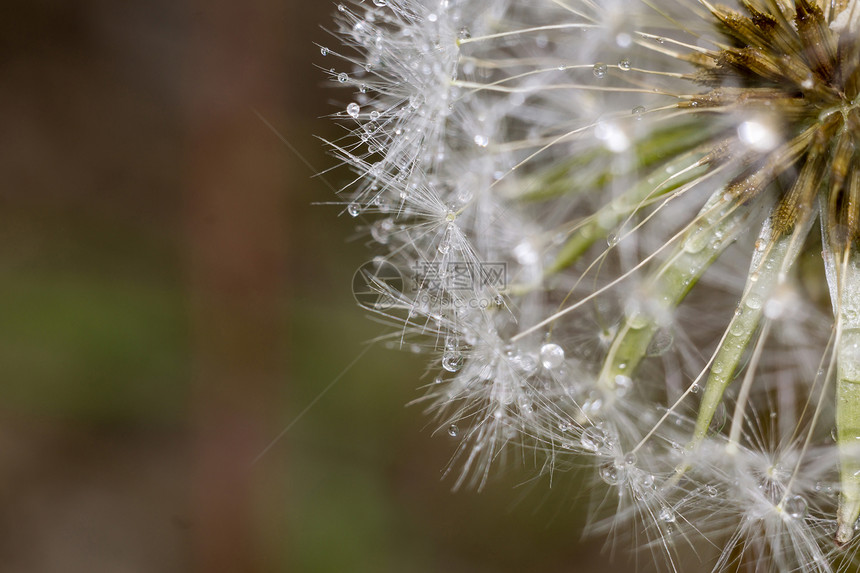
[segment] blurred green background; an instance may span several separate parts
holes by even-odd
[[[320,206],[349,175],[338,170],[313,178],[334,163],[314,136],[338,137],[340,128],[323,116],[343,107],[349,94],[327,87],[317,43],[336,44],[324,30],[335,5],[291,0],[199,1],[30,0],[6,2],[0,25],[0,163],[0,237],[0,570],[12,572],[402,572],[607,571],[600,540],[580,541],[584,509],[573,503],[576,482],[562,475],[551,490],[547,481],[525,486],[535,468],[511,469],[481,492],[450,492],[453,481],[440,478],[455,444],[432,433],[419,408],[404,405],[418,396],[428,358],[373,347],[320,398],[320,394],[382,330],[357,309],[350,293],[351,276],[373,253],[336,206]],[[312,406],[274,446],[271,441],[318,397]],[[632,569],[626,558],[615,558],[619,571]]]

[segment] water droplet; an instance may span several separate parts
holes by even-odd
[[[676,520],[676,516],[674,511],[668,506],[664,506],[660,511],[658,516],[660,520],[666,523],[674,523]]]
[[[717,497],[718,493],[718,489],[714,486],[710,485],[706,486],[705,485],[704,491],[707,496],[713,498]]]
[[[648,356],[654,357],[663,355],[671,348],[674,343],[674,336],[672,332],[665,329],[660,329],[654,336],[648,346],[646,352]]]
[[[626,454],[624,458],[625,464],[629,466],[632,466],[636,464],[637,458],[636,454],[632,452]]]
[[[390,239],[390,234],[393,229],[394,225],[393,221],[390,219],[381,219],[374,223],[371,228],[371,234],[374,240],[383,245],[388,243]]]
[[[547,369],[555,369],[562,365],[565,359],[565,352],[559,345],[552,343],[547,343],[542,346],[540,350],[540,357],[542,365]]]
[[[782,502],[783,509],[787,515],[793,518],[798,519],[805,517],[808,507],[807,503],[804,497],[800,495],[795,495],[787,498]]]
[[[528,353],[518,353],[510,358],[510,365],[518,372],[526,375],[530,375],[535,373],[538,367],[538,361],[535,355]],[[500,303],[504,303],[503,299]]]
[[[360,205],[357,203],[353,202],[348,205],[347,210],[350,216],[355,217],[356,217],[360,214],[361,210]]]
[[[620,60],[618,64],[618,68],[623,71],[629,71],[631,68],[631,63],[629,59],[628,58],[624,58]]]
[[[756,310],[762,307],[762,298],[755,294],[751,294],[745,302],[746,306],[752,309]]]
[[[326,47],[321,47],[320,50],[321,55],[323,56],[327,56],[329,52],[329,49]]]
[[[463,360],[462,355],[456,351],[446,351],[443,355],[442,362],[443,368],[449,372],[457,372],[461,368]]]
[[[346,110],[348,115],[353,118],[358,118],[360,113],[360,106],[356,103],[353,102],[348,105]]]
[[[447,431],[449,436],[453,437],[457,437],[458,436],[460,431],[457,425],[453,424],[452,424],[448,427]]]
[[[603,399],[598,395],[592,395],[582,406],[582,412],[588,417],[598,417],[601,415],[601,411],[603,404]]]
[[[626,473],[624,468],[620,468],[613,462],[606,462],[600,466],[598,473],[603,481],[609,485],[616,485],[620,483],[623,483],[626,478]]]
[[[376,121],[379,118],[380,114],[378,111],[375,110],[370,112],[370,118],[372,121]]]
[[[690,392],[694,394],[696,394],[700,391],[700,387],[698,383],[693,383],[690,387]]]
[[[615,384],[615,389],[617,397],[624,397],[629,393],[633,386],[633,382],[631,377],[624,375],[617,375],[614,380]]]
[[[477,134],[479,135],[475,135],[473,140],[475,144],[483,148],[488,146],[489,140],[485,135]]]
[[[608,69],[607,65],[599,62],[594,65],[592,70],[595,77],[599,79],[605,77]]]
[[[437,250],[439,253],[444,255],[450,252],[451,242],[446,233],[446,235],[440,241],[437,247]]]
[[[346,83],[349,79],[349,77],[347,73],[342,72],[337,75],[338,82],[342,83]]]
[[[741,336],[745,331],[742,321],[737,319],[733,319],[729,329],[729,333],[734,336]]]
[[[471,32],[468,27],[464,27],[459,30],[458,34],[458,38],[461,40],[466,40],[470,38],[471,38]]]
[[[707,228],[703,227],[699,227],[690,237],[685,240],[683,247],[687,253],[694,254],[701,252],[703,250],[710,238],[710,235]]]
[[[595,426],[590,426],[583,431],[581,438],[581,445],[586,451],[597,452],[605,446],[607,442],[607,436],[604,430]]]
[[[517,404],[521,413],[526,414],[531,414],[533,411],[533,405],[531,399],[528,395],[524,396],[520,395],[517,400]]]
[[[639,304],[635,301],[631,301],[625,308],[625,315],[627,326],[634,330],[639,330],[651,324],[648,314],[642,310]]]
[[[614,247],[618,244],[619,240],[618,236],[614,233],[610,233],[607,237],[607,243],[609,247]]]
[[[388,0],[373,0],[373,4],[379,7],[382,7],[387,6],[388,2]]]
[[[639,105],[637,106],[636,106],[632,109],[632,113],[634,116],[636,120],[641,120],[646,110],[645,106]]]

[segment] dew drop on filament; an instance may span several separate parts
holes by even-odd
[[[591,452],[597,452],[606,445],[607,438],[605,433],[602,429],[595,426],[590,426],[583,431],[581,438],[581,444],[584,449]]]
[[[564,361],[565,357],[564,351],[558,344],[548,343],[542,346],[540,350],[540,356],[542,365],[547,369],[554,369],[560,367]]]
[[[443,368],[449,372],[457,372],[462,365],[462,355],[456,351],[446,351],[443,355],[442,362]]]
[[[624,469],[617,466],[614,462],[610,461],[600,466],[599,470],[599,474],[602,480],[609,485],[616,485],[623,482],[626,478],[626,474]]]
[[[666,523],[674,523],[676,520],[675,512],[671,508],[667,507],[663,507],[660,511],[658,516],[660,520]]]
[[[797,519],[805,517],[808,507],[807,503],[804,497],[799,495],[794,495],[785,499],[783,503],[783,508],[785,512],[789,517]]]

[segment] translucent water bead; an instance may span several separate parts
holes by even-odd
[[[460,370],[463,360],[462,356],[459,352],[453,351],[447,351],[443,354],[442,363],[444,369],[449,372],[456,372]]]
[[[626,479],[626,470],[622,467],[617,466],[614,462],[610,461],[601,465],[598,472],[602,480],[609,485],[617,485],[624,482]]]
[[[807,503],[804,497],[799,495],[794,495],[785,499],[783,503],[783,508],[786,514],[790,517],[797,519],[805,517],[808,507]]]
[[[660,520],[666,523],[672,523],[676,521],[676,516],[674,510],[668,506],[664,506],[660,511],[658,516]]]
[[[590,426],[583,431],[581,438],[581,445],[586,451],[593,452],[598,452],[606,446],[608,442],[608,436],[604,430],[595,426]]]
[[[540,350],[540,357],[542,365],[547,369],[555,369],[562,365],[565,359],[565,352],[558,344],[548,343],[542,346]]]

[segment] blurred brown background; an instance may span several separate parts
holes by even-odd
[[[402,572],[589,571],[600,566],[596,540],[585,555],[579,540],[583,511],[571,501],[571,480],[520,487],[533,468],[510,472],[481,492],[450,492],[451,480],[439,480],[454,444],[430,434],[419,408],[403,406],[418,395],[426,359],[373,347],[257,463],[255,458],[344,370],[380,330],[355,306],[349,290],[352,273],[372,254],[335,207],[312,206],[333,199],[331,189],[348,176],[338,171],[311,178],[333,164],[314,135],[335,137],[339,130],[322,116],[342,108],[349,94],[328,88],[317,43],[337,43],[323,30],[335,5],[291,0],[151,0],[145,2],[30,0],[5,2],[0,27],[0,471],[0,571],[25,573],[246,572]],[[286,146],[259,117],[258,113],[288,141]]]

